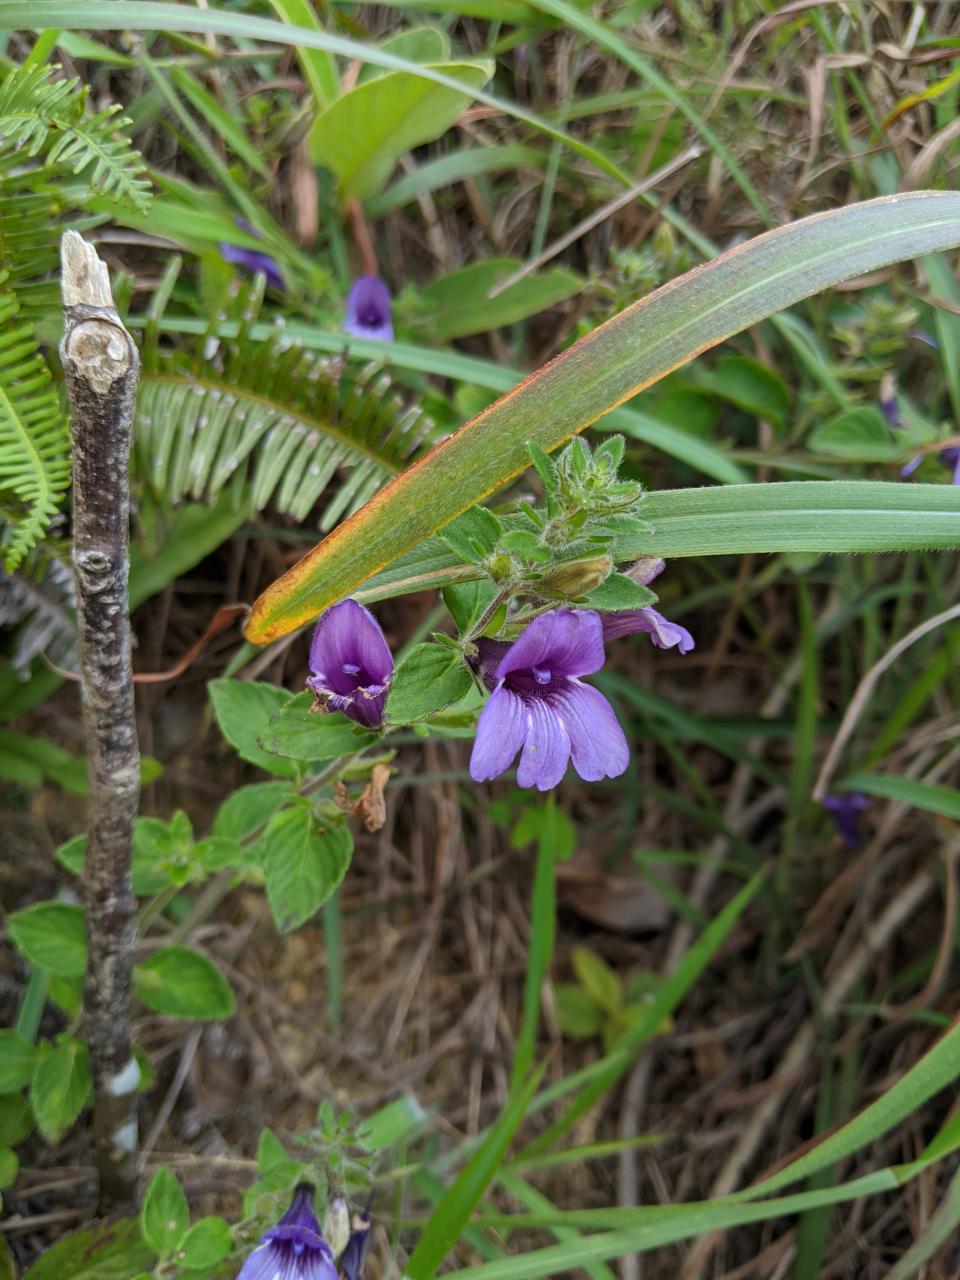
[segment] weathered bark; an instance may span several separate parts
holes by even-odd
[[[100,1209],[107,1210],[135,1200],[136,1180],[138,1067],[132,1053],[129,1022],[135,903],[131,880],[132,831],[139,800],[139,755],[135,721],[128,591],[129,452],[134,399],[139,373],[139,353],[114,308],[106,266],[76,232],[66,232],[62,241],[62,292],[65,326],[61,354],[69,403],[73,446],[73,563],[76,582],[80,656],[89,781],[88,841],[84,877],[89,949],[84,1015],[95,1088],[94,1130],[100,1185]]]

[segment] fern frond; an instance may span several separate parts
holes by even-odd
[[[0,501],[5,493],[15,500],[16,510],[9,513],[9,523],[0,553],[8,571],[12,571],[37,542],[57,512],[59,501],[69,482],[69,448],[66,424],[59,399],[52,387],[50,371],[42,358],[33,326],[18,319],[18,304],[14,294],[0,287]]]
[[[26,679],[33,659],[41,653],[58,665],[72,671],[78,666],[75,588],[71,568],[56,556],[46,555],[38,563],[12,576],[0,569],[0,626],[17,628],[9,663]]]
[[[340,482],[318,516],[323,531],[364,503],[385,481],[401,470],[431,429],[419,410],[406,408],[386,378],[368,371],[357,374],[284,341],[279,330],[268,341],[255,343],[246,334],[225,343],[218,371],[199,359],[146,354],[135,418],[135,468],[158,500],[170,502],[219,494],[228,484],[242,483],[245,496],[257,511],[271,504],[280,512],[305,521],[339,473]]]
[[[118,114],[120,107],[112,105],[89,117],[86,113],[87,91],[76,78],[68,80],[50,80],[48,67],[15,67],[0,85],[0,154],[18,153],[31,158],[42,158],[46,167],[64,166],[76,174],[90,169],[90,184],[96,191],[122,199],[144,212],[150,200],[150,187],[142,158],[126,137],[117,133],[131,122]]]

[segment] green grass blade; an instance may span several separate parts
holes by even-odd
[[[855,790],[887,799],[955,820],[960,820],[960,791],[941,785],[922,782],[898,776],[873,773],[858,773],[843,779],[839,786],[842,790]]]
[[[696,555],[764,553],[800,551],[827,553],[914,550],[960,547],[960,487],[949,485],[907,485],[896,482],[848,481],[796,481],[780,483],[677,490],[650,494],[642,512],[654,526],[654,532],[643,541],[644,554],[670,558]]]
[[[532,7],[561,21],[565,26],[576,30],[613,54],[682,114],[721,161],[760,217],[769,227],[773,222],[769,209],[760,193],[723,141],[689,101],[686,96],[630,45],[611,25],[600,22],[583,9],[560,0],[528,0]]]
[[[406,1280],[430,1280],[458,1240],[476,1205],[499,1171],[505,1154],[517,1129],[525,1117],[527,1108],[543,1074],[542,1067],[532,1075],[523,1088],[513,1093],[495,1125],[448,1190],[428,1222],[405,1268]]]
[[[883,198],[804,219],[760,236],[675,280],[617,315],[510,392],[391,483],[261,596],[248,623],[247,638],[261,644],[286,634],[359,586],[364,580],[525,469],[530,440],[549,451],[688,360],[752,324],[846,278],[916,254],[960,243],[960,193],[942,192]]]
[[[759,871],[729,902],[689,949],[675,969],[663,982],[645,1011],[620,1039],[598,1074],[584,1087],[559,1120],[524,1149],[520,1158],[525,1159],[546,1149],[571,1129],[578,1119],[608,1091],[635,1060],[637,1050],[653,1036],[665,1018],[672,1014],[706,967],[756,893],[764,878],[764,871]]]

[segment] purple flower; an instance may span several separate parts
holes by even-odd
[[[960,446],[950,446],[939,451],[937,456],[939,461],[946,467],[952,470],[952,484],[960,484]]]
[[[604,642],[637,632],[650,633],[653,645],[662,649],[677,647],[680,653],[684,654],[694,649],[695,643],[691,633],[678,624],[672,623],[651,606],[601,615]],[[664,560],[649,557],[637,561],[627,572],[629,577],[645,587],[662,573],[665,567]]]
[[[283,277],[275,260],[272,256],[264,252],[236,245],[226,242],[220,242],[219,249],[222,257],[228,262],[242,267],[254,274],[261,272],[266,276],[267,283],[278,289],[282,289],[284,285]],[[243,219],[237,219],[238,226],[254,238],[261,238],[254,228]]]
[[[353,1220],[351,1233],[344,1251],[340,1259],[340,1265],[344,1280],[361,1280],[364,1259],[370,1231],[369,1214],[356,1215]]]
[[[517,785],[547,791],[561,782],[571,756],[576,773],[589,782],[622,774],[630,763],[627,742],[608,702],[598,691],[578,678],[599,671],[605,661],[600,617],[593,611],[553,610],[534,619],[514,643],[492,654],[480,652],[480,670],[494,690],[480,718],[470,762],[470,775],[477,783],[494,778],[507,771],[518,751],[523,750],[517,772]],[[495,670],[489,671],[489,656],[499,656]]]
[[[361,725],[376,728],[381,726],[388,684],[393,671],[393,660],[382,631],[374,616],[356,601],[348,599],[327,610],[318,622],[311,645],[309,663],[312,673],[306,683],[325,708],[339,710]]]
[[[855,791],[825,795],[822,800],[823,806],[830,815],[846,845],[851,848],[858,848],[862,844],[859,828],[859,814],[869,807],[869,799],[865,794]]]
[[[244,1263],[236,1280],[337,1280],[337,1272],[330,1247],[323,1238],[313,1207],[313,1187],[302,1183],[296,1190],[291,1206],[275,1226],[266,1231]]]
[[[682,655],[694,649],[695,642],[688,629],[670,621],[652,607],[647,606],[637,610],[626,610],[614,613],[605,613],[601,616],[604,642],[636,632],[650,633],[652,642],[657,648],[666,649],[676,646]]]
[[[346,332],[358,337],[391,342],[394,336],[391,313],[391,297],[389,289],[383,280],[376,276],[362,276],[355,281],[348,295],[345,320],[343,326]]]

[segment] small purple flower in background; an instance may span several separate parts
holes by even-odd
[[[881,380],[879,403],[881,411],[888,424],[893,427],[902,427],[902,423],[900,415],[895,381],[892,374],[886,373]]]
[[[948,446],[936,452],[935,456],[942,465],[952,471],[952,484],[956,485],[960,484],[960,446]],[[913,474],[924,460],[926,454],[917,454],[901,469],[900,474],[905,478]]]
[[[222,257],[228,262],[242,267],[254,274],[261,272],[266,276],[267,283],[278,289],[284,288],[284,280],[275,259],[267,253],[221,241],[219,248]],[[259,235],[251,225],[243,219],[237,219],[238,226],[252,236],[259,239]]]
[[[594,781],[623,774],[629,763],[629,748],[611,707],[601,693],[578,678],[599,671],[605,661],[600,617],[593,611],[553,610],[534,619],[515,642],[505,648],[494,671],[484,673],[492,694],[480,717],[470,763],[470,775],[477,783],[494,778],[507,771],[518,751],[522,751],[517,773],[517,785],[547,791],[561,782],[571,756],[575,770],[584,780]]]
[[[392,319],[390,290],[378,276],[362,276],[355,281],[348,295],[345,318],[343,328],[349,333],[357,337],[383,341],[392,341],[394,336]]]
[[[649,633],[655,647],[663,649],[674,647],[683,655],[695,649],[694,639],[687,629],[668,620],[654,608],[647,606],[636,610],[629,610],[601,614],[604,642],[637,632]],[[636,562],[626,574],[642,586],[648,586],[665,569],[665,560],[653,558],[645,558]]]
[[[368,1214],[354,1216],[351,1233],[345,1249],[340,1259],[340,1265],[344,1280],[361,1280],[364,1259],[370,1231],[370,1223]]]
[[[266,1231],[241,1268],[236,1280],[339,1280],[331,1249],[321,1234],[319,1223],[313,1208],[313,1187],[302,1183],[296,1190],[290,1207],[275,1226]]]
[[[941,464],[952,470],[952,484],[960,484],[960,446],[950,446],[938,452],[937,457]]]
[[[869,807],[870,800],[865,794],[855,791],[825,795],[822,800],[823,806],[831,816],[839,833],[847,846],[851,848],[859,848],[862,842],[859,827],[859,815]]]
[[[374,616],[356,601],[348,599],[327,610],[318,622],[310,648],[309,664],[312,672],[306,683],[325,707],[339,710],[362,726],[377,728],[381,727],[388,684],[393,672],[393,660],[382,631]]]

